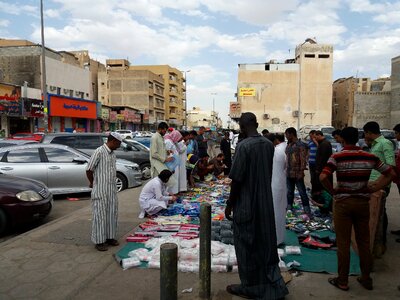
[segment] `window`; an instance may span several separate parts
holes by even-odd
[[[320,54],[319,53],[318,58],[328,58],[331,56],[328,54]]]
[[[55,162],[72,163],[74,158],[77,156],[72,152],[62,149],[50,148],[44,149],[46,154],[46,155],[49,162]]]
[[[309,58],[315,58],[315,54],[305,54],[304,57]]]
[[[83,137],[79,137],[78,142],[76,148],[81,149],[96,149],[103,144],[100,136],[81,136]]]
[[[72,136],[58,136],[60,137],[56,137],[50,142],[52,143],[66,145],[71,147],[75,147],[75,145],[76,137]]]
[[[34,149],[23,149],[10,151],[7,156],[7,162],[12,163],[40,163],[41,161],[39,153],[37,148],[32,148]]]

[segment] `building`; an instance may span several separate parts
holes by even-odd
[[[296,47],[295,58],[287,59],[283,64],[271,59],[268,63],[246,64],[239,64],[237,94],[237,100],[238,104],[235,108],[235,117],[230,117],[237,120],[241,113],[249,111],[256,114],[260,129],[266,128],[272,131],[283,131],[288,127],[294,127],[299,128],[305,125],[330,125],[332,112],[332,79],[333,47],[330,45],[318,44],[311,39],[307,39],[304,43]]]
[[[348,126],[352,126],[358,128],[362,128],[364,124],[370,121],[375,121],[379,123],[382,128],[391,128],[391,103],[392,96],[391,93],[391,82],[390,78],[383,78],[375,80],[368,78],[358,78],[350,77],[337,79],[333,84],[333,100],[332,121],[334,128],[342,128]]]
[[[392,58],[391,63],[391,109],[390,107],[391,113],[391,122],[390,129],[392,129],[395,125],[400,123],[400,56],[399,56]]]
[[[133,70],[148,70],[154,73],[159,75],[163,78],[164,82],[165,115],[165,119],[169,124],[171,126],[178,128],[182,128],[185,124],[184,125],[185,120],[186,108],[186,80],[183,75],[181,71],[168,65],[139,65],[129,67]]]
[[[96,131],[99,127],[99,123],[97,119],[99,107],[97,103],[93,100],[93,90],[91,84],[90,71],[80,66],[76,58],[71,54],[67,52],[58,52],[46,47],[45,52],[46,74],[46,84],[48,95],[48,113],[49,117],[47,130],[52,131],[71,131],[78,127],[82,128],[83,131]],[[27,85],[28,87],[40,90],[42,89],[41,62],[42,46],[23,40],[6,40],[0,39],[0,82],[21,87]],[[2,125],[6,125],[10,129],[10,133],[24,129],[30,128],[30,131],[39,130],[45,130],[42,117],[37,117],[27,118],[23,115],[12,117],[2,115]],[[26,110],[31,110],[27,106]]]
[[[193,109],[188,111],[187,115],[188,129],[197,129],[202,126],[203,126],[210,129],[215,130],[222,127],[222,120],[218,117],[218,113],[214,111],[207,110],[203,110],[199,107],[193,107]]]
[[[99,100],[105,105],[117,108],[117,124],[112,125],[110,129],[119,129],[117,128],[136,130],[152,130],[156,129],[156,123],[165,120],[164,78],[148,70],[139,70],[132,68],[127,60],[123,59],[110,59],[106,61],[106,70],[99,72]],[[125,118],[124,116],[132,114],[133,110],[135,115],[135,122]],[[120,107],[124,107],[123,111],[128,111],[128,113],[121,113]],[[115,121],[113,116],[111,121]]]

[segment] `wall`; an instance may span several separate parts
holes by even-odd
[[[390,118],[391,112],[390,110],[391,94],[390,92],[355,92],[354,97],[354,112],[353,123],[350,125],[358,128],[362,128],[366,123],[370,121],[377,121],[382,129],[391,129],[391,122]]]
[[[392,129],[395,125],[400,123],[400,56],[396,56],[398,57],[392,58],[391,73],[391,92],[392,90],[391,97],[391,120],[390,129]]]

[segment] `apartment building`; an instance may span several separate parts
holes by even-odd
[[[379,123],[382,128],[391,128],[391,102],[392,98],[391,87],[391,82],[390,78],[382,78],[375,80],[368,78],[358,78],[351,77],[347,78],[341,78],[334,81],[333,86],[333,109],[332,114],[333,126],[336,128],[342,128],[348,126],[353,126],[358,128],[362,128],[364,124],[370,121],[375,121]]]
[[[184,122],[185,122],[186,106],[186,80],[181,71],[168,65],[137,65],[129,67],[133,70],[147,70],[159,75],[163,78],[164,82],[165,115],[165,119],[171,126],[175,127],[180,128],[185,125]]]
[[[237,97],[238,105],[234,106],[236,119],[243,112],[249,111],[256,114],[259,124],[259,128],[266,128],[272,131],[283,131],[288,127],[300,128],[305,125],[330,125],[332,116],[332,77],[333,49],[332,45],[320,44],[311,39],[307,39],[303,44],[296,46],[295,57],[286,60],[282,63],[272,60],[266,63],[246,64],[239,64],[238,74]]]

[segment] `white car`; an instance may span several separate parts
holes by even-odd
[[[119,133],[124,139],[133,139],[131,138],[135,137],[135,133],[134,132],[130,130],[125,130],[126,129],[122,130],[116,130],[115,132]]]

